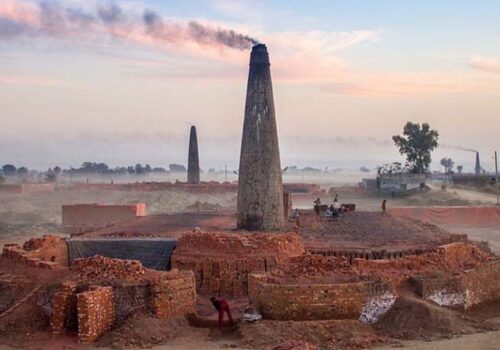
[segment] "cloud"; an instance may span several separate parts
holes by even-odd
[[[500,60],[496,58],[477,56],[472,56],[469,60],[468,64],[473,68],[482,71],[492,73],[500,74]]]
[[[184,19],[168,18],[152,9],[146,9],[128,2],[115,3],[85,2],[85,6],[80,6],[78,1],[65,5],[55,2],[44,2],[37,4],[20,0],[4,0],[0,5],[0,41],[13,41],[16,37],[34,38],[55,38],[79,45],[95,43],[97,48],[104,41],[167,54],[177,59],[154,62],[141,59],[123,59],[125,70],[133,75],[159,79],[243,80],[248,62],[248,50],[256,41],[253,37],[242,33],[251,33],[260,38],[268,46],[271,57],[273,78],[279,83],[311,85],[332,94],[364,96],[400,96],[487,91],[500,93],[499,79],[476,76],[472,73],[431,71],[407,72],[367,70],[357,67],[341,58],[341,52],[360,45],[373,45],[383,38],[383,30],[266,32],[255,28],[248,28],[197,19]],[[500,72],[500,62],[496,59],[473,56],[469,63],[474,68],[496,73]],[[213,3],[231,12],[241,11],[247,4],[235,5],[231,2],[217,1]],[[151,67],[143,71],[129,67],[141,65]],[[109,51],[113,50],[113,45],[107,46]]]

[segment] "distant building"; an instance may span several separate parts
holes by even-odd
[[[393,195],[406,195],[427,189],[426,184],[427,176],[423,174],[397,173],[399,174],[379,174],[376,179],[362,179],[361,185],[365,190],[372,191],[376,191],[380,193],[385,193]]]

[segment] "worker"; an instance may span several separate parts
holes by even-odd
[[[325,212],[325,217],[332,217],[333,215],[333,207],[331,206],[327,208]]]
[[[227,301],[223,299],[219,299],[214,296],[210,299],[213,305],[218,312],[219,314],[218,321],[219,319],[219,327],[221,328],[223,327],[224,313],[227,313],[231,326],[235,325],[234,324],[229,305]]]
[[[387,201],[385,198],[382,202],[382,207],[381,205],[382,210],[382,214],[383,216],[386,212],[387,206]]]
[[[316,214],[316,215],[320,215],[320,208],[321,202],[319,196],[314,202],[314,210]]]
[[[292,211],[291,218],[293,222],[294,222],[297,227],[300,227],[300,214],[297,208]]]

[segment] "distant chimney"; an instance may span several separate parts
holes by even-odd
[[[481,174],[481,168],[480,163],[479,152],[476,152],[476,156],[475,171],[475,175],[478,176]]]
[[[200,171],[199,164],[198,147],[196,127],[191,125],[190,134],[189,146],[188,163],[188,177],[187,182],[191,184],[198,184],[200,181]]]

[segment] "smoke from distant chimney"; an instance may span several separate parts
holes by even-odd
[[[203,24],[197,21],[181,22],[167,20],[153,10],[145,10],[141,17],[128,12],[122,7],[115,3],[97,4],[94,11],[88,12],[79,8],[72,8],[56,2],[42,2],[38,5],[25,3],[20,1],[13,1],[9,7],[3,7],[0,3],[0,40],[6,40],[21,36],[29,37],[42,36],[67,38],[84,37],[90,37],[107,33],[112,36],[133,41],[141,41],[156,44],[171,44],[187,42],[193,42],[203,46],[227,47],[242,50],[249,49],[258,42],[256,39],[229,29]]]
[[[440,147],[444,148],[453,149],[469,152],[477,153],[477,150],[460,146],[445,144],[440,144]]]

